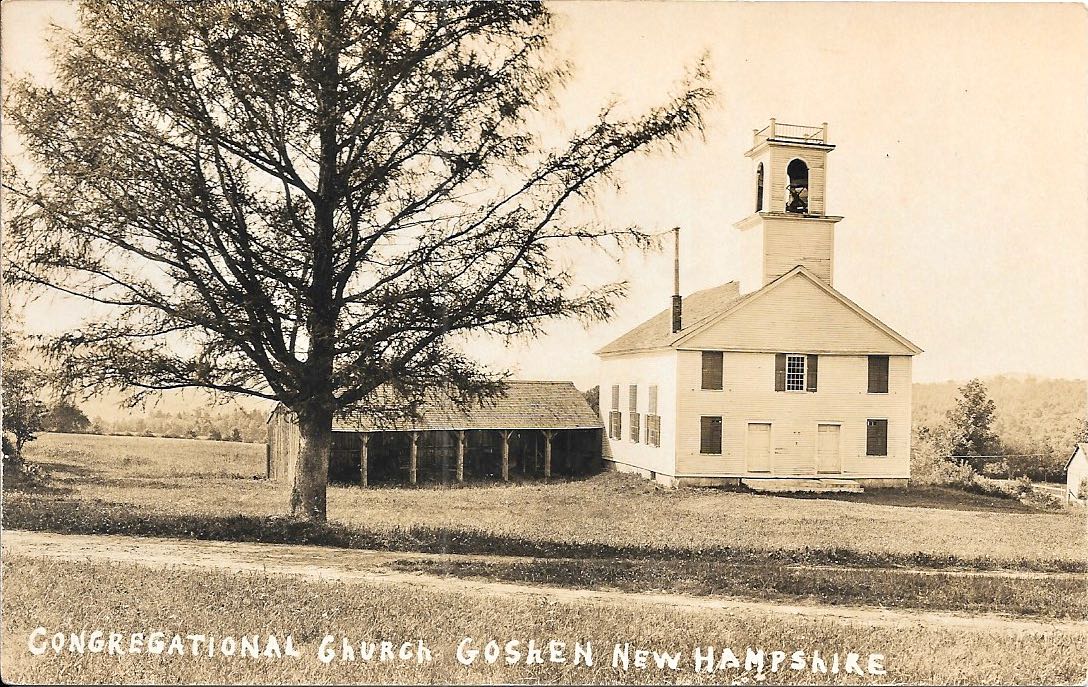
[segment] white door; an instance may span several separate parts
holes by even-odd
[[[770,459],[771,441],[771,425],[767,423],[749,423],[747,431],[746,452],[746,462],[747,472],[769,472],[771,465]]]
[[[842,473],[841,457],[839,448],[840,426],[835,424],[819,424],[818,428],[817,445],[817,469],[819,473]]]

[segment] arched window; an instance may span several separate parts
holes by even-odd
[[[757,168],[757,176],[756,183],[757,181],[756,196],[756,212],[762,211],[763,207],[764,174],[764,167],[762,161]]]
[[[789,195],[786,206],[786,211],[794,213],[808,213],[808,168],[805,162],[799,159],[793,159],[787,167],[787,174],[789,178],[788,195]]]

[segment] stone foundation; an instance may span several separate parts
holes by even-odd
[[[909,486],[909,478],[853,478],[843,475],[823,475],[819,477],[771,477],[763,475],[751,478],[733,477],[678,477],[657,472],[605,458],[603,462],[603,470],[635,474],[643,478],[671,488],[684,487],[704,488],[727,487],[741,487],[743,479],[764,480],[768,482],[807,481],[817,482],[821,480],[850,482],[864,489],[895,488],[905,488]]]
[[[719,487],[739,487],[741,483],[741,478],[735,477],[682,477],[678,478],[673,478],[673,486],[682,487],[710,488]]]
[[[909,486],[909,478],[859,478],[853,480],[866,489],[893,488],[905,488]]]

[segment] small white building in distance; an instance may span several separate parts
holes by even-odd
[[[738,280],[679,298],[679,278],[671,306],[596,351],[601,360],[600,407],[606,430],[604,461],[619,470],[633,471],[668,485],[774,484],[754,481],[788,478],[852,480],[867,486],[902,485],[910,474],[912,357],[922,350],[834,289],[834,229],[841,217],[828,215],[825,208],[826,156],[835,147],[827,142],[827,128],[777,124],[773,121],[755,134],[753,147],[745,154],[754,161],[754,213],[734,225],[741,232],[742,270]]]
[[[1079,443],[1067,463],[1066,468],[1066,502],[1081,501],[1088,499],[1088,494],[1081,487],[1083,481],[1088,478],[1088,443]]]

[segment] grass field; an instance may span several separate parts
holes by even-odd
[[[912,622],[896,626],[860,626],[856,620],[729,614],[707,610],[548,600],[533,585],[741,597],[772,604],[798,602],[1062,620],[1084,618],[1084,511],[1042,511],[1015,501],[942,489],[880,490],[837,498],[797,498],[695,489],[667,490],[628,475],[607,474],[570,482],[380,489],[334,486],[329,491],[329,526],[316,527],[284,518],[289,488],[263,479],[264,445],[148,438],[44,435],[27,452],[52,478],[47,487],[33,493],[4,491],[4,527],[91,534],[111,533],[453,553],[500,554],[488,558],[396,559],[391,568],[434,575],[496,580],[526,585],[524,600],[409,585],[303,581],[277,576],[39,559],[4,554],[2,677],[8,682],[479,683],[1051,683],[1085,679],[1084,635],[1055,630],[1034,633],[944,628]],[[27,637],[38,625],[53,631],[179,632],[215,635],[292,634],[304,654],[300,659],[210,659],[203,656],[30,654]],[[693,673],[690,653],[697,644],[743,650],[883,653],[887,676],[802,671]],[[593,666],[457,663],[452,652],[462,636],[592,642],[610,655]],[[318,661],[314,654],[324,633],[364,640],[424,640],[436,655],[430,663]],[[618,642],[685,655],[681,670],[621,670],[610,666],[611,646]],[[1062,574],[969,575],[970,570],[1064,571]]]
[[[1060,684],[1085,679],[1084,637],[1057,633],[1010,635],[912,626],[889,628],[801,618],[736,616],[695,610],[562,603],[528,595],[522,600],[495,599],[429,590],[379,588],[365,584],[300,581],[285,577],[65,562],[8,557],[3,560],[4,583],[1,673],[7,683],[163,684],[178,683],[478,683],[782,683],[875,684],[898,683],[977,684]],[[292,636],[301,657],[284,659],[134,654],[30,654],[29,635],[39,625],[52,632],[112,631],[128,633],[202,634],[218,637],[273,633]],[[594,665],[505,663],[461,665],[454,656],[457,643],[467,635],[479,649],[489,639],[546,642],[551,639],[594,644]],[[316,653],[325,633],[358,641],[423,641],[432,652],[431,662],[320,662]],[[769,670],[770,652],[819,651],[824,658],[853,651],[862,655],[881,654],[886,675],[814,674],[809,659],[804,670]],[[757,669],[728,668],[716,673],[693,672],[692,652],[695,647],[728,647],[744,661],[746,648],[762,649],[768,658],[761,677]],[[635,647],[681,654],[678,670],[660,669],[652,662],[646,670],[613,668],[610,655],[614,644],[627,642]]]
[[[739,565],[728,561],[692,560],[539,559],[490,560],[466,560],[405,559],[394,562],[395,569],[433,574],[591,589],[616,589],[632,592],[659,592],[703,596],[726,596],[757,600],[962,612],[1077,619],[1088,617],[1088,599],[1085,576],[1011,578],[1004,576],[982,576],[935,572],[928,574],[890,569],[828,567],[824,568],[791,567],[774,563]]]
[[[742,558],[753,553],[791,560],[906,565],[1084,569],[1087,555],[1082,511],[1043,512],[1014,501],[938,489],[872,490],[861,497],[806,499],[690,489],[668,490],[626,475],[607,474],[585,480],[553,484],[495,485],[459,488],[329,488],[329,516],[332,523],[377,539],[397,539],[411,549],[411,532],[430,547],[476,540],[482,545],[520,545],[523,554],[581,555],[596,552],[628,554],[726,552]],[[43,465],[53,477],[53,490],[40,496],[8,495],[7,516],[24,513],[36,528],[50,529],[49,513],[78,510],[78,522],[125,517],[133,528],[143,523],[178,521],[172,532],[138,530],[134,533],[184,536],[186,522],[199,529],[211,519],[219,530],[228,529],[234,515],[262,518],[286,511],[288,486],[252,478],[264,471],[264,446],[208,441],[73,435],[45,435],[28,446],[28,458]]]

